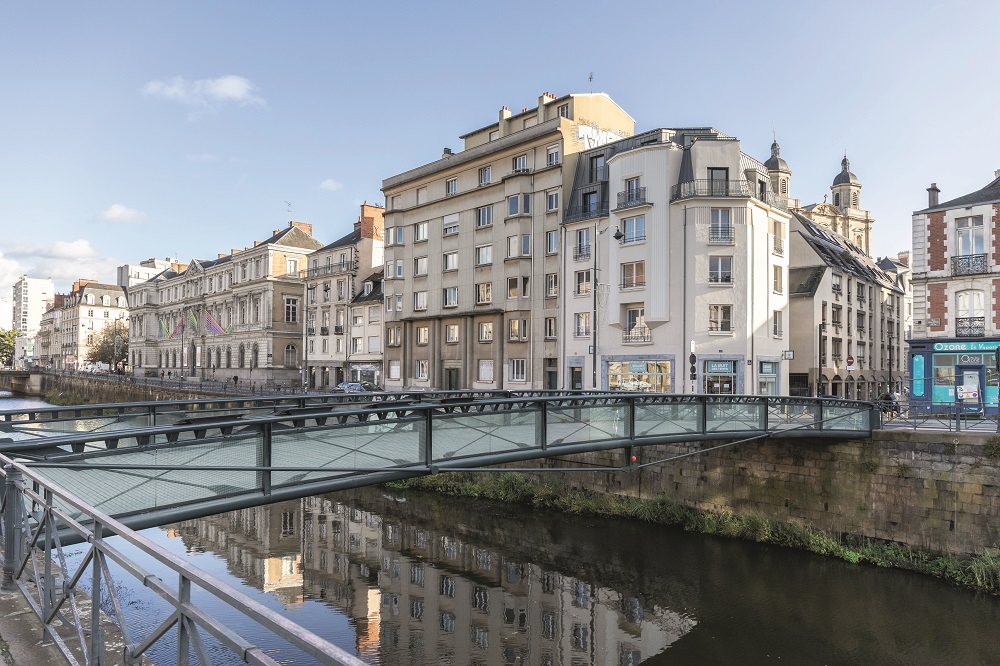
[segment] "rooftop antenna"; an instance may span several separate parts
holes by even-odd
[[[286,212],[291,213],[292,206],[291,202],[285,201],[285,202],[287,206]]]
[[[591,73],[590,71],[588,79],[590,83],[590,92],[593,93],[593,80],[594,76],[592,71]]]

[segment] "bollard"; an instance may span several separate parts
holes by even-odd
[[[11,591],[16,590],[15,573],[22,558],[23,536],[23,527],[19,509],[22,505],[21,491],[18,484],[22,478],[21,472],[16,470],[11,463],[4,467],[6,477],[5,486],[5,495],[6,503],[3,517],[4,525],[4,545],[3,578],[0,588],[4,591]]]

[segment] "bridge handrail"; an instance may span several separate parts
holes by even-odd
[[[279,664],[259,647],[235,632],[198,605],[190,591],[194,585],[324,664],[360,666],[365,662],[177,556],[8,457],[0,456],[4,485],[3,530],[3,568],[5,588],[16,585],[29,602],[50,636],[70,663],[76,663],[66,639],[78,640],[77,650],[95,657],[104,654],[104,633],[99,624],[104,594],[108,594],[113,620],[125,637],[126,663],[135,663],[176,624],[178,628],[178,650],[187,648],[188,641],[201,663],[212,663],[199,632],[200,628],[248,664]],[[168,619],[140,641],[131,637],[124,610],[132,606],[121,604],[107,564],[108,559],[156,593],[175,609]],[[90,545],[76,572],[63,570],[61,580],[49,573],[67,566],[58,530],[73,532]],[[105,539],[109,536],[117,536],[178,576],[175,588]],[[90,569],[89,612],[77,603],[76,590]],[[53,612],[61,604],[70,604],[78,624],[67,633],[68,614]],[[60,505],[75,509],[84,520],[68,515]],[[43,560],[40,566],[35,557],[40,554]],[[86,615],[91,614],[90,621],[85,627]]]

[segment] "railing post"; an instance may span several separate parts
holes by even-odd
[[[547,449],[547,420],[548,416],[547,411],[547,400],[539,400],[539,425],[537,430],[537,434],[539,441],[539,448],[543,451]]]
[[[12,591],[16,589],[14,575],[23,556],[23,525],[21,519],[21,514],[23,510],[23,500],[20,485],[24,475],[11,464],[7,464],[4,469],[6,478],[5,483],[4,538],[3,580],[2,585],[3,591]]]
[[[186,614],[183,609],[190,603],[191,597],[191,582],[183,573],[179,573],[178,597],[177,612],[178,610],[177,627],[178,631],[177,646],[177,658],[176,662],[178,666],[188,666],[190,659],[190,641],[189,628]]]
[[[99,666],[104,663],[104,638],[101,623],[102,593],[102,569],[101,564],[103,560],[102,539],[103,527],[96,519],[93,526],[94,546],[94,552],[92,563],[91,617],[90,638],[91,663]]]
[[[432,417],[433,409],[429,408],[425,408],[424,416],[425,432],[423,450],[424,463],[430,467],[433,457]]]
[[[272,465],[273,453],[272,445],[273,441],[273,432],[271,423],[262,423],[261,439],[260,466],[267,469],[262,469],[259,476],[262,495],[269,496],[272,490],[272,473],[270,469]]]

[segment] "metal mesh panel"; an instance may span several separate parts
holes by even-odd
[[[560,407],[548,409],[548,445],[591,442],[628,437],[627,405],[623,404],[608,405]]]
[[[822,426],[823,430],[865,430],[869,429],[870,410],[847,407],[837,407],[828,405],[823,409],[824,422]]]
[[[435,415],[432,423],[433,431],[433,458],[437,460],[480,454],[497,453],[539,447],[537,432],[540,426],[541,412],[534,409],[530,411],[516,411],[469,413],[442,415]]]
[[[762,422],[763,406],[759,403],[711,403],[706,405],[706,433],[760,430]]]
[[[635,411],[635,425],[637,437],[671,435],[700,432],[701,424],[701,403],[687,403],[685,404],[637,404]]]
[[[99,510],[112,515],[119,515],[241,492],[259,487],[258,472],[252,471],[218,470],[152,470],[137,468],[116,470],[106,469],[81,469],[41,468],[36,472]],[[253,466],[258,464],[261,437],[255,434],[225,440],[168,447],[134,448],[88,457],[89,462],[122,465],[165,465],[181,467],[188,465],[227,466]]]
[[[304,481],[335,477],[348,472],[322,471],[326,468],[337,469],[383,469],[422,462],[425,425],[422,419],[401,421],[374,421],[357,424],[345,424],[287,432],[277,431],[272,433],[272,467],[314,467],[316,472],[273,472],[272,485],[286,485]]]

